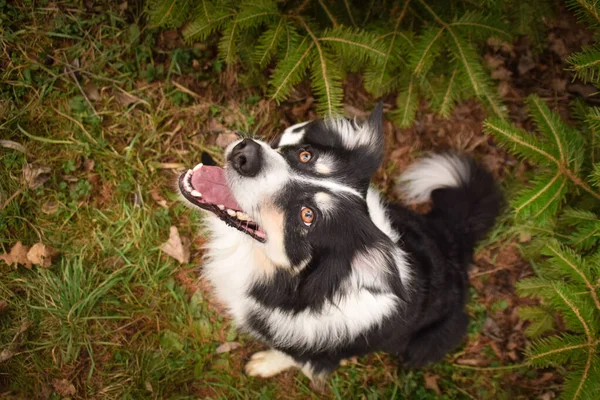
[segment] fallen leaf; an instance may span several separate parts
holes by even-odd
[[[218,346],[216,350],[216,354],[228,353],[242,346],[241,345],[241,344],[237,342],[226,342]]]
[[[58,202],[51,200],[49,200],[42,204],[41,211],[46,214],[49,215],[55,214],[58,210]]]
[[[90,101],[97,101],[101,99],[101,96],[96,85],[92,82],[87,82],[83,87],[83,91]]]
[[[142,99],[127,92],[122,89],[117,87],[117,88],[120,92],[115,94],[116,99],[122,106],[127,107],[132,104],[139,102],[149,106],[149,103]]]
[[[27,331],[33,322],[25,320],[21,325],[19,329],[13,338],[11,343],[0,352],[0,363],[8,360],[13,357],[16,353],[18,348],[22,343],[23,333]]]
[[[23,177],[27,185],[31,189],[36,189],[42,185],[50,179],[51,168],[47,167],[36,167],[30,164],[26,163],[23,167]]]
[[[0,300],[0,313],[4,312],[8,307],[8,304],[6,300]]]
[[[2,255],[0,255],[0,259],[4,260],[9,266],[15,264],[22,264],[27,268],[31,270],[32,264],[27,257],[27,254],[30,248],[29,246],[25,246],[19,241],[11,248],[10,252]]]
[[[531,56],[527,55],[523,55],[519,60],[519,62],[517,68],[520,76],[523,76],[536,67],[536,64]]]
[[[168,204],[166,200],[159,194],[157,187],[150,190],[151,198],[159,205],[164,208],[168,208]]]
[[[95,165],[95,164],[94,160],[90,159],[86,159],[83,163],[82,166],[84,171],[87,172],[91,172],[93,169]]]
[[[27,258],[32,264],[36,264],[42,267],[47,268],[51,266],[52,258],[58,254],[57,250],[51,246],[40,243],[35,243],[27,253]]]
[[[439,396],[441,396],[441,391],[437,382],[440,377],[436,375],[430,373],[426,373],[424,377],[425,383],[425,388],[432,390]]]
[[[161,246],[161,250],[165,253],[174,258],[181,263],[188,263],[190,258],[190,249],[189,251],[190,244],[189,240],[185,237],[181,238],[178,231],[177,227],[171,225],[170,229],[170,233],[168,241]]]
[[[487,317],[484,323],[483,328],[483,333],[487,336],[497,341],[499,341],[503,339],[502,331],[496,321],[490,317]]]
[[[63,396],[72,396],[76,394],[76,390],[73,384],[71,383],[66,379],[54,379],[52,383],[52,385],[57,393]]]
[[[11,140],[6,140],[2,139],[4,140],[0,140],[0,146],[2,147],[11,149],[19,151],[25,154],[27,153],[27,151],[25,147],[21,144]]]
[[[222,133],[217,136],[215,143],[218,146],[222,148],[226,148],[227,146],[240,138],[241,137],[237,134],[233,132],[225,132],[227,133]]]

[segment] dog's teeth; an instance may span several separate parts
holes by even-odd
[[[220,204],[216,206],[220,209],[219,210],[223,211],[225,210],[225,206]]]
[[[239,220],[243,221],[247,221],[249,220],[249,216],[242,212],[237,212],[236,215]]]
[[[226,211],[228,215],[232,217],[236,217],[236,211],[229,209],[226,210]]]
[[[196,190],[191,190],[191,193],[190,193],[193,197],[197,197],[198,198],[202,197],[202,194]]]
[[[201,163],[197,165],[193,168],[193,172],[195,172],[204,166],[203,165],[202,163]]]

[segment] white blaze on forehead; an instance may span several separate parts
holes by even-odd
[[[378,134],[370,127],[368,123],[365,123],[360,126],[343,118],[333,118],[325,121],[326,125],[340,137],[344,146],[348,149],[353,149],[360,146],[367,146],[375,149],[378,145]]]
[[[333,210],[335,205],[335,201],[333,197],[329,194],[325,192],[319,192],[314,195],[314,200],[319,210],[324,214],[330,214]]]
[[[288,146],[295,145],[301,142],[305,134],[305,129],[300,129],[311,121],[306,122],[300,123],[292,126],[286,129],[282,135],[278,144],[278,147]]]
[[[331,174],[334,170],[335,162],[334,158],[326,154],[320,154],[315,163],[315,169],[317,173],[324,174]]]

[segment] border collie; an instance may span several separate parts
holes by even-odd
[[[367,120],[362,123],[344,118],[316,120],[295,125],[285,130],[272,146],[258,140],[246,139],[236,141],[225,149],[226,165],[222,168],[199,164],[179,177],[179,189],[186,202],[204,211],[210,235],[203,272],[239,327],[267,345],[271,349],[255,353],[244,368],[250,376],[270,377],[292,367],[300,369],[319,388],[343,359],[382,350],[399,357],[405,367],[419,367],[438,360],[460,343],[467,330],[468,270],[476,243],[491,229],[502,205],[502,196],[490,173],[465,156],[450,153],[427,156],[407,169],[398,180],[398,190],[409,203],[431,201],[431,210],[426,214],[418,214],[398,204],[386,204],[369,182],[383,159],[382,103],[379,103]]]

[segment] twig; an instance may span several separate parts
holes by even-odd
[[[100,118],[100,117],[95,108],[85,93],[73,71],[72,67],[70,63],[65,63],[65,68],[79,89],[82,95],[90,107],[93,111],[96,117]]]
[[[491,270],[482,271],[477,273],[470,274],[469,277],[472,278],[473,278],[489,274],[492,274],[499,271],[508,269],[508,267],[506,266],[502,266]]]

